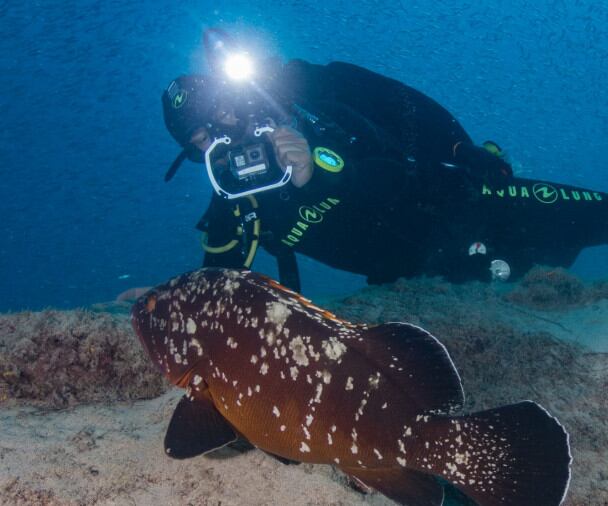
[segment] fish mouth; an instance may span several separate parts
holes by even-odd
[[[134,304],[131,309],[131,325],[140,342],[142,347],[153,363],[157,366],[158,370],[169,378],[170,382],[181,388],[186,388],[192,376],[196,364],[192,365],[184,372],[177,376],[182,371],[174,371],[175,368],[170,367],[163,352],[159,347],[164,340],[171,338],[171,334],[168,328],[163,330],[156,326],[150,325],[156,309],[159,298],[159,290],[153,289],[140,297]]]
[[[148,355],[152,357],[152,350],[150,340],[145,337],[145,332],[146,328],[145,323],[146,319],[149,319],[151,314],[156,307],[157,299],[157,292],[154,290],[151,291],[141,296],[132,306],[130,316],[132,327],[136,334],[142,346]],[[148,328],[148,333],[152,334],[153,330],[152,328]]]

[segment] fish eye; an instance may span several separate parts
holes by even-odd
[[[150,294],[152,295],[147,296],[145,302],[146,312],[151,313],[155,310],[157,301],[157,298],[155,294]]]

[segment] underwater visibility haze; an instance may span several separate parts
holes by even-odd
[[[30,4],[2,3],[2,111],[0,208],[2,212],[0,254],[0,311],[49,307],[70,308],[108,300],[132,286],[148,286],[200,265],[202,253],[194,226],[207,205],[211,190],[201,166],[188,163],[169,186],[162,178],[177,149],[164,128],[159,95],[174,76],[206,70],[201,33],[210,26],[221,26],[259,55],[324,63],[336,60],[351,62],[405,82],[431,96],[453,113],[478,143],[491,138],[508,152],[519,175],[607,191],[608,177],[605,167],[606,135],[608,7],[594,2],[531,2],[519,0],[507,6],[496,2],[345,2],[203,2],[188,1],[177,4],[48,0]],[[335,271],[301,258],[303,291],[311,297],[345,292],[365,284],[363,278]],[[608,272],[606,247],[583,253],[574,271],[588,278],[600,278]],[[260,254],[253,268],[276,276],[274,262]]]
[[[203,253],[196,225],[211,201],[212,187],[203,165],[186,160],[169,185],[163,179],[180,148],[166,130],[160,96],[178,75],[209,73],[202,35],[211,28],[223,29],[255,58],[352,63],[404,83],[436,100],[457,119],[478,146],[491,139],[506,152],[515,176],[596,191],[562,194],[563,201],[587,200],[584,213],[555,212],[546,222],[532,219],[523,228],[501,226],[525,251],[524,235],[572,250],[576,245],[601,242],[595,225],[608,223],[606,215],[586,227],[595,212],[605,213],[608,188],[608,4],[591,1],[466,1],[310,0],[141,2],[76,0],[0,1],[0,102],[3,115],[0,141],[0,504],[79,504],[335,504],[439,506],[468,506],[494,506],[608,505],[608,245],[584,249],[570,270],[536,265],[521,280],[459,283],[423,276],[367,286],[365,276],[338,270],[298,254],[303,296],[280,283],[275,258],[260,250],[250,271],[200,269]],[[404,234],[426,227],[403,212]],[[504,209],[527,208],[508,205],[510,189],[492,194]],[[435,185],[434,194],[447,210],[456,192],[443,194]],[[342,168],[345,161],[328,147],[323,153]],[[460,206],[465,217],[482,208]],[[338,253],[338,239],[322,244]],[[129,289],[129,303],[115,299]],[[261,450],[249,452],[244,438]]]

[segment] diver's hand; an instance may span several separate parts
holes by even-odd
[[[464,166],[466,171],[472,178],[489,184],[493,186],[501,186],[505,184],[512,178],[513,174],[511,166],[501,157],[491,153],[482,147],[476,146],[469,143],[462,142],[454,145],[454,158],[457,163]]]
[[[313,168],[311,151],[308,143],[305,137],[299,132],[291,127],[283,126],[276,127],[274,131],[268,134],[271,142],[273,146],[276,157],[282,170],[286,170],[287,166],[292,165],[292,173],[291,182],[298,188],[304,186],[312,177]]]

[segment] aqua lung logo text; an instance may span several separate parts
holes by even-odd
[[[535,184],[532,189],[533,193],[537,200],[543,203],[550,204],[554,203],[558,198],[558,193],[556,189],[552,186],[547,184]]]
[[[299,214],[302,219],[309,223],[320,223],[323,219],[323,215],[321,211],[319,211],[312,207],[306,206],[301,206],[299,209]]]
[[[172,103],[174,108],[177,109],[181,108],[185,103],[187,98],[187,91],[185,90],[180,90],[173,98]]]
[[[315,225],[322,222],[325,214],[331,210],[340,203],[339,199],[328,197],[318,204],[311,206],[301,206],[298,211],[300,218],[287,234],[286,236],[281,239],[281,242],[291,247],[300,242],[311,225]]]
[[[492,196],[500,198],[534,198],[544,204],[552,204],[558,201],[602,201],[603,197],[601,193],[596,192],[559,188],[553,186],[545,183],[535,183],[531,189],[526,186],[509,185],[508,187],[498,190],[494,190],[483,184],[482,193],[483,196]]]

